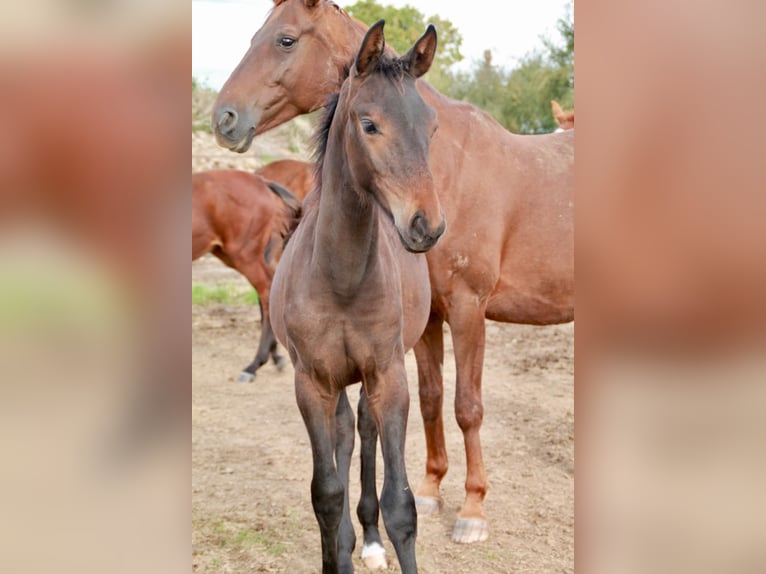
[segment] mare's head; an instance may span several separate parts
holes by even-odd
[[[384,53],[385,43],[383,32],[384,21],[380,20],[369,29],[334,106],[329,106],[320,145],[319,169],[321,174],[330,169],[335,173],[343,173],[345,181],[350,181],[362,204],[375,200],[392,219],[405,248],[413,253],[429,250],[444,232],[446,224],[429,166],[429,148],[431,139],[438,126],[436,112],[421,98],[414,81],[427,72],[431,65],[437,45],[436,30],[430,25],[425,33],[403,57],[397,58]]]
[[[263,25],[252,38],[250,47],[221,90],[213,109],[212,126],[219,144],[233,151],[246,152],[254,136],[269,130],[299,115],[313,111],[323,106],[328,95],[336,92],[345,75],[345,67],[354,55],[365,32],[365,27],[353,20],[340,8],[329,0],[274,0],[274,6]]]

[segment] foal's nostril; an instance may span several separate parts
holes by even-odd
[[[427,223],[421,212],[417,212],[410,221],[410,235],[413,241],[419,242],[423,240],[427,234],[428,230],[427,227]]]
[[[219,132],[227,134],[232,132],[237,124],[238,116],[237,112],[234,109],[226,107],[219,110],[217,121],[217,127]]]

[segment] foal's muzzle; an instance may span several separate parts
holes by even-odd
[[[406,249],[412,252],[419,253],[427,251],[433,247],[444,232],[446,228],[446,220],[443,214],[439,225],[435,229],[431,229],[426,218],[422,212],[418,211],[411,219],[408,225],[406,233],[400,232],[400,236]]]

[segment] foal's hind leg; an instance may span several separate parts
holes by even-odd
[[[384,549],[378,527],[379,508],[376,484],[376,466],[377,444],[378,435],[375,421],[370,412],[367,398],[362,388],[358,405],[358,430],[360,435],[361,445],[360,457],[361,461],[361,495],[357,510],[357,516],[363,528],[364,543],[362,550],[362,558],[365,565],[371,570],[388,568]]]

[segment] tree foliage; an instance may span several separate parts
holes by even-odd
[[[552,115],[550,101],[555,99],[566,109],[574,108],[574,28],[571,6],[557,23],[557,28],[561,38],[557,41],[542,37],[543,49],[532,52],[523,58],[517,67],[507,71],[493,64],[489,51],[485,52],[484,58],[469,73],[455,74],[453,82],[446,93],[452,97],[468,101],[490,113],[503,126],[515,133],[541,133],[553,131],[558,125]]]
[[[469,72],[453,71],[450,67],[463,59],[460,49],[463,40],[459,31],[450,21],[435,15],[428,19],[420,12],[408,4],[401,8],[379,4],[373,0],[360,0],[346,9],[350,14],[369,25],[382,18],[386,20],[386,41],[401,55],[420,37],[429,21],[437,27],[439,46],[434,63],[426,78],[436,89],[453,98],[468,101],[490,113],[502,125],[515,133],[539,133],[553,131],[557,126],[551,111],[550,101],[555,99],[566,109],[574,108],[574,37],[573,4],[569,5],[564,15],[557,22],[558,38],[541,38],[542,48],[532,52],[523,58],[515,68],[507,70],[496,65],[489,50],[485,51],[483,58]]]
[[[385,36],[386,42],[400,54],[404,54],[425,31],[427,24],[431,23],[436,27],[438,36],[438,46],[436,56],[426,78],[437,90],[446,91],[452,80],[449,68],[463,59],[460,49],[462,42],[462,37],[455,26],[448,20],[435,15],[428,18],[417,9],[409,5],[400,8],[379,4],[373,0],[358,0],[356,3],[345,8],[348,13],[366,24],[371,25],[382,18],[386,20]]]

